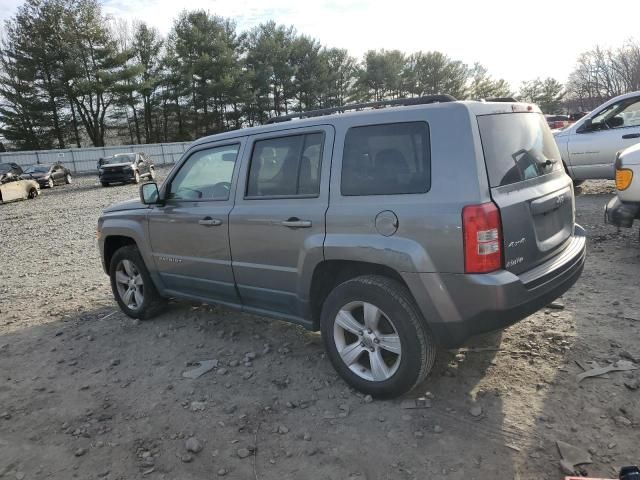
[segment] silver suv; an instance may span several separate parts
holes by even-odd
[[[321,331],[329,357],[339,374],[354,388],[377,397],[393,397],[410,390],[425,378],[433,365],[437,346],[456,346],[474,334],[504,328],[543,307],[570,288],[581,274],[585,258],[585,233],[575,222],[573,186],[544,117],[536,106],[519,103],[458,102],[447,96],[431,96],[309,112],[281,118],[271,124],[214,135],[195,141],[159,187],[153,182],[141,185],[140,199],[110,206],[99,219],[98,236],[104,268],[121,309],[130,317],[146,319],[158,314],[166,298],[212,303],[300,324],[308,329]]]

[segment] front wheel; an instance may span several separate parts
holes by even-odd
[[[33,188],[29,190],[28,195],[28,199],[33,199],[37,198],[38,194],[38,191],[34,188]]]
[[[321,327],[324,343],[333,366],[346,382],[359,391],[380,398],[396,397],[411,390],[427,376],[435,361],[436,346],[433,337],[407,288],[394,279],[372,275],[358,277],[342,283],[333,290],[323,305],[321,317]]]
[[[109,187],[109,183],[107,182],[101,182],[102,187]]]
[[[158,293],[141,256],[136,246],[130,245],[123,247],[116,251],[111,260],[109,270],[112,289],[115,298],[123,312],[130,317],[140,319],[149,319],[157,315],[165,304],[165,300]]]
[[[135,184],[139,184],[140,182],[140,175],[138,171],[137,170],[134,174],[134,182]]]
[[[53,188],[54,186],[54,180],[51,178],[49,178],[48,182],[48,186],[49,188]]]
[[[67,185],[72,183],[72,179],[71,174],[66,174],[65,179],[65,184],[67,184]]]
[[[151,180],[155,180],[156,178],[155,170],[154,168],[150,168],[150,175],[149,175]]]

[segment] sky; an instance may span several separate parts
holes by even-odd
[[[628,39],[640,40],[640,0],[601,1],[585,0],[480,0],[474,1],[444,0],[317,0],[313,2],[302,0],[191,0],[183,2],[172,0],[103,0],[105,12],[115,17],[148,22],[167,34],[180,10],[203,8],[211,13],[231,18],[237,23],[239,30],[245,30],[269,20],[295,27],[297,31],[316,38],[325,46],[345,48],[357,58],[370,49],[398,49],[405,52],[437,50],[471,65],[476,62],[483,64],[495,78],[505,78],[516,90],[522,81],[550,76],[565,83],[580,53],[596,46],[619,47]],[[10,18],[22,2],[18,0],[0,0],[0,20]]]

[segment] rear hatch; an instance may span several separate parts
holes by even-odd
[[[527,271],[562,251],[573,234],[575,218],[572,182],[564,172],[561,157],[552,134],[543,115],[536,112],[516,112],[477,116],[492,198],[500,211],[503,233],[504,268],[516,274]]]

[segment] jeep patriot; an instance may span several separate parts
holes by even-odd
[[[585,259],[585,232],[576,224],[573,186],[545,118],[536,106],[522,103],[458,101],[445,95],[346,106],[276,118],[266,125],[218,134],[195,141],[161,184],[141,184],[139,199],[107,207],[98,222],[98,241],[104,267],[120,308],[132,318],[148,319],[159,313],[167,298],[215,304],[291,322],[321,333],[331,362],[348,385],[376,397],[393,397],[408,391],[424,379],[433,365],[437,346],[456,347],[472,335],[504,328],[542,308],[569,289],[581,274]]]

